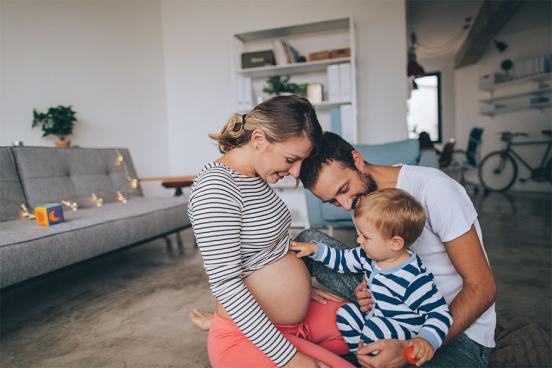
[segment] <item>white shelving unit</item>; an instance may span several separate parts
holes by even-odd
[[[250,110],[256,103],[271,97],[263,92],[267,79],[272,76],[290,76],[293,83],[317,83],[323,85],[323,101],[314,103],[318,118],[324,130],[331,130],[332,124],[332,110],[339,109],[345,105],[351,105],[348,111],[352,110],[353,136],[358,136],[356,77],[356,54],[354,22],[352,16],[309,23],[292,25],[235,34],[233,38],[234,66],[233,80],[235,93],[234,99],[237,112],[244,113]],[[245,52],[268,50],[273,49],[278,62],[278,52],[273,48],[284,39],[303,56],[308,57],[309,53],[327,50],[348,48],[352,51],[350,57],[345,57],[296,63],[287,63],[249,68],[242,68],[241,61],[241,54]],[[295,188],[294,180],[287,179],[273,187],[287,204],[292,213],[292,227],[309,227],[304,196],[304,191],[303,187]],[[328,77],[327,68],[332,65],[350,63],[350,98],[335,100],[329,100],[328,91]],[[251,104],[243,104],[244,79],[248,84],[250,77],[251,84],[245,90],[251,94]]]
[[[520,110],[531,109],[538,109],[540,110],[551,107],[552,79],[552,73],[543,73],[496,84],[484,87],[480,87],[480,90],[491,93],[489,98],[481,99],[478,102],[489,108],[480,108],[480,114],[492,117],[496,115]],[[548,100],[531,103],[530,99],[535,96],[547,96]],[[495,91],[507,91],[504,93],[496,95]]]

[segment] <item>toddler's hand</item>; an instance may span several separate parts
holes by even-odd
[[[407,347],[411,346],[413,347],[412,356],[416,361],[416,366],[420,367],[426,362],[432,359],[433,355],[434,355],[435,351],[432,345],[426,340],[422,338],[416,337],[408,343]]]
[[[315,253],[317,248],[317,244],[315,243],[305,243],[293,241],[291,241],[291,250],[298,252],[297,255],[298,258],[311,255]]]

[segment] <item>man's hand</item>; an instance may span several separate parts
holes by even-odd
[[[327,304],[327,300],[330,300],[338,302],[342,302],[346,299],[344,299],[330,292],[322,290],[312,287],[311,290],[311,299],[321,304]]]
[[[370,292],[367,288],[367,282],[364,276],[362,282],[355,288],[354,293],[357,299],[357,303],[359,304],[360,308],[363,312],[369,312],[372,308],[374,303],[373,302],[372,297]]]
[[[413,346],[412,356],[416,361],[416,366],[420,367],[426,362],[432,359],[435,352],[435,350],[429,342],[422,338],[417,337],[409,341],[408,346]]]
[[[357,356],[358,361],[363,368],[399,368],[405,366],[407,363],[404,357],[404,351],[406,348],[409,341],[385,339],[382,339],[366,345],[359,343],[359,348]],[[377,352],[376,356],[368,355],[373,352]]]
[[[317,244],[315,243],[304,243],[295,241],[291,241],[291,250],[298,252],[297,255],[298,258],[311,255],[315,253],[317,249]]]

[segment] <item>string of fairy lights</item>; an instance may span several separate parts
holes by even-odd
[[[121,167],[126,181],[131,189],[137,189],[139,186],[139,180],[131,176],[126,162],[124,157],[119,150],[116,150],[116,156],[114,162],[116,167]],[[32,213],[31,213],[25,204],[20,204],[20,218],[34,220],[36,216]],[[91,204],[96,207],[102,207],[104,203],[104,199],[95,193],[90,193],[89,199]],[[64,209],[69,210],[74,212],[78,210],[79,206],[77,202],[66,200],[61,200],[61,203]],[[128,203],[128,199],[121,189],[116,192],[116,201],[123,204]]]

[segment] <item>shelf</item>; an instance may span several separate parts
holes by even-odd
[[[520,97],[533,95],[537,95],[546,94],[552,92],[552,88],[542,88],[542,89],[520,93],[507,95],[500,96],[486,99],[479,100],[478,102],[483,103],[490,103],[501,100],[505,100],[507,99]]]
[[[521,78],[515,79],[508,81],[494,84],[494,85],[483,87],[478,88],[483,91],[492,91],[499,88],[508,87],[528,82],[541,82],[546,81],[550,82],[550,79],[552,79],[552,73],[542,73],[544,74],[539,74]]]
[[[343,29],[348,30],[349,28],[350,22],[349,18],[341,18],[332,20],[310,23],[276,28],[257,31],[240,33],[235,35],[236,38],[243,42],[247,42],[266,39],[287,37],[306,34],[307,33],[312,33],[330,31],[334,31]]]
[[[527,105],[517,106],[508,107],[491,111],[488,111],[484,112],[480,111],[480,114],[489,116],[493,116],[499,114],[506,113],[519,110],[528,109],[543,109],[551,106],[552,102],[548,102],[544,103]]]
[[[332,108],[339,107],[342,105],[349,104],[353,103],[350,101],[323,101],[319,103],[312,103],[313,106],[318,109],[330,109]]]
[[[290,75],[308,72],[325,71],[328,65],[351,62],[351,57],[346,57],[344,58],[339,58],[322,60],[309,62],[295,63],[285,65],[281,65],[257,67],[242,69],[237,72],[246,77],[258,77],[278,75]]]

